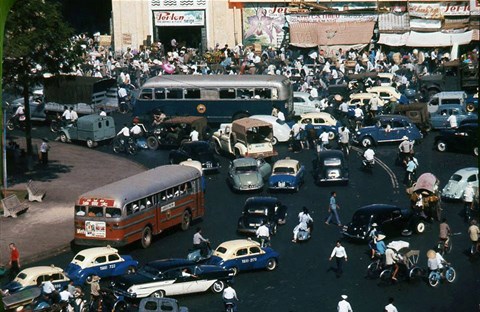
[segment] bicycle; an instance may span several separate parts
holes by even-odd
[[[376,259],[371,262],[367,267],[367,277],[370,278],[374,278],[379,277],[381,272],[385,269],[385,266],[382,255],[377,254],[375,255]]]
[[[429,285],[433,287],[437,287],[439,284],[441,280],[445,279],[450,283],[451,283],[455,280],[456,276],[456,272],[454,268],[448,263],[444,263],[444,268],[437,270],[431,271],[429,274],[428,279]]]
[[[438,239],[440,240],[437,243],[437,251],[442,255],[450,253],[453,247],[453,242],[451,238],[451,236],[459,235],[462,233],[458,232],[460,233],[453,233],[448,235],[447,240]]]

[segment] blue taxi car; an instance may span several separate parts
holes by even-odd
[[[117,249],[108,246],[106,247],[96,247],[83,250],[76,254],[72,261],[68,265],[65,272],[70,279],[73,280],[75,285],[82,285],[86,282],[91,282],[93,276],[96,275],[102,278],[134,273],[138,267],[138,261],[134,260],[131,256],[125,255],[119,255]]]
[[[269,180],[268,187],[270,191],[277,190],[290,190],[299,191],[300,187],[304,182],[305,171],[305,167],[297,160],[291,159],[287,157],[286,159],[279,160],[274,164],[271,176],[270,175]]]
[[[235,275],[242,271],[246,271],[264,269],[268,271],[274,271],[278,265],[279,253],[268,247],[261,247],[259,243],[250,239],[239,239],[224,242],[217,247],[213,253],[212,257],[208,260],[208,264],[218,265],[226,269],[233,271]]]

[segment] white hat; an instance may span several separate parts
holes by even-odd
[[[408,140],[408,137],[407,136],[403,136],[402,139],[403,140]]]
[[[377,227],[378,225],[378,224],[374,222],[372,225],[372,227]]]
[[[347,295],[341,295],[342,299],[346,300],[348,297]]]
[[[386,236],[382,234],[379,234],[377,238],[377,241],[379,241],[383,240]]]

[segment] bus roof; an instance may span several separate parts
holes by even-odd
[[[283,83],[286,79],[288,82],[288,77],[277,75],[167,75],[158,76],[148,79],[142,87],[142,89],[160,87],[182,87],[189,88],[201,87],[205,88],[214,87],[261,87],[273,87]]]
[[[148,196],[171,187],[200,177],[201,173],[195,168],[188,166],[172,165],[161,166],[103,186],[83,194],[79,198],[111,199],[115,201],[115,207],[120,207],[129,201]]]

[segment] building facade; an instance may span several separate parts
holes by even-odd
[[[478,0],[456,1],[370,1],[280,0],[144,0],[138,1],[112,0],[113,39],[115,51],[124,51],[128,48],[137,49],[160,41],[168,49],[173,45],[197,48],[201,51],[218,46],[243,44],[259,47],[278,47],[286,43],[300,48],[317,47],[359,47],[374,42],[391,46],[434,47],[461,45],[480,40],[478,32],[480,11]]]

